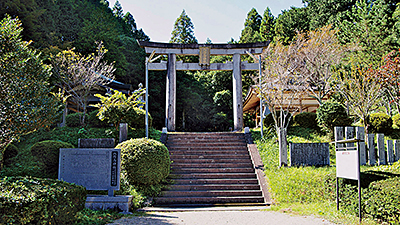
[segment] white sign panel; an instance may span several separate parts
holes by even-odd
[[[356,151],[336,151],[336,171],[337,177],[350,179],[357,180],[359,179],[360,170],[359,161],[358,156],[359,158],[359,152],[358,150]]]

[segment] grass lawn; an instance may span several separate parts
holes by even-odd
[[[265,171],[273,201],[271,210],[300,215],[312,215],[323,218],[335,223],[348,224],[358,224],[358,207],[345,207],[341,203],[341,209],[337,212],[336,205],[336,175],[334,152],[334,147],[330,146],[331,156],[331,166],[327,167],[294,167],[278,168],[278,154],[279,150],[277,140],[272,130],[264,132],[265,138],[261,139],[258,131],[253,131],[253,135],[262,159],[264,163]],[[330,142],[329,138],[325,135],[311,129],[307,129],[298,127],[295,127],[288,131],[288,141],[296,143],[307,142]],[[378,174],[378,178],[374,179],[387,179],[400,175],[400,163],[398,162],[389,166],[374,166],[376,167],[365,166],[361,166],[362,176],[368,180],[368,184],[373,181],[371,176]],[[382,222],[370,216],[366,216],[363,220],[363,224],[382,224]],[[346,192],[347,195],[349,191],[351,196],[359,196],[350,187]],[[346,181],[341,181],[347,185]],[[356,199],[350,199],[355,202]]]

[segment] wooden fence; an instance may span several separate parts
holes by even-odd
[[[386,140],[386,144],[384,138],[384,134],[379,133],[377,134],[369,134],[365,135],[364,127],[335,127],[335,141],[344,140],[344,139],[349,140],[354,139],[363,141],[358,143],[360,152],[360,165],[367,165],[367,163],[370,165],[385,165],[393,163],[400,160],[400,140]],[[345,147],[344,145],[348,148],[354,147],[354,150],[356,147],[354,143],[348,143],[346,144],[336,144],[336,149]]]

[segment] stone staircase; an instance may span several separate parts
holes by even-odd
[[[166,144],[169,150],[172,163],[170,177],[173,181],[173,184],[169,186],[168,190],[164,190],[159,198],[155,198],[156,205],[180,206],[213,205],[265,205],[265,201],[254,168],[243,133],[237,133],[228,132],[224,133],[169,133]]]

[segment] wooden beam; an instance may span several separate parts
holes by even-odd
[[[177,63],[176,61],[176,70],[199,70],[220,71],[232,71],[233,69],[233,62],[230,61],[225,63],[211,63],[209,67],[203,66],[201,66],[197,63],[183,63],[182,61],[178,61]],[[241,71],[258,70],[259,65],[256,63],[241,62]],[[163,62],[159,63],[149,63],[148,65],[148,69],[151,70],[167,70],[167,64],[166,62]]]
[[[161,48],[149,47],[145,47],[145,52],[151,54],[154,50],[156,54],[160,54],[165,55],[169,54],[184,55],[199,55],[199,49],[188,49],[168,48]],[[261,54],[264,48],[260,47],[258,48],[248,48],[228,49],[210,49],[210,55],[229,55],[238,54],[243,55],[248,54],[245,52],[248,52],[252,54]]]

